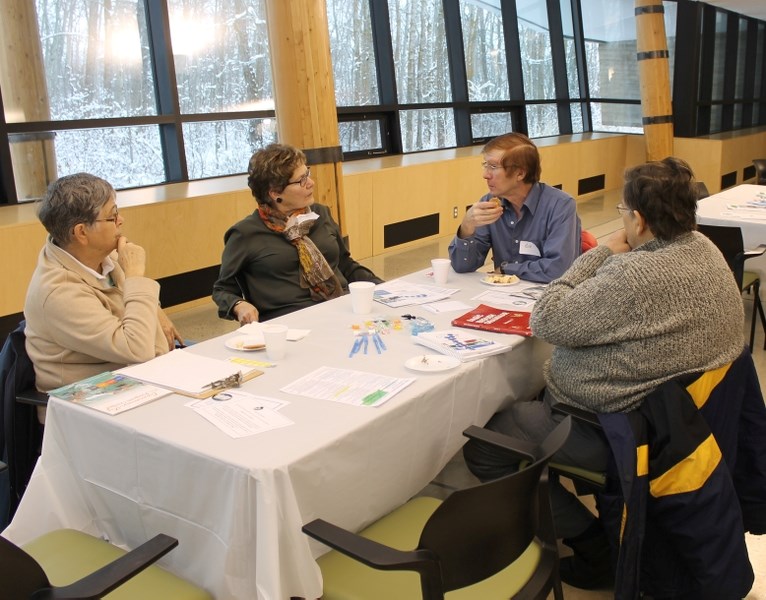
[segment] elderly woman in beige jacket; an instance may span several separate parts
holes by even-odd
[[[38,208],[38,217],[49,234],[28,288],[24,310],[26,321],[26,348],[35,368],[37,389],[46,391],[102,372],[145,361],[169,351],[181,337],[159,307],[159,283],[145,276],[145,253],[143,248],[127,240],[121,233],[123,218],[118,211],[115,191],[107,181],[89,174],[81,173],[63,177],[52,183]]]

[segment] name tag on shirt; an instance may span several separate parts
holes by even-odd
[[[524,255],[528,255],[540,257],[541,255],[540,251],[537,246],[533,243],[528,241],[521,241],[519,247],[519,253]]]

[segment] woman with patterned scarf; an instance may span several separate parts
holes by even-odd
[[[225,246],[218,280],[214,283],[213,294],[220,318],[237,319],[241,324],[268,320],[348,293],[348,282],[360,281],[382,282],[374,273],[353,260],[327,207],[315,202],[313,194],[314,184],[303,152],[289,145],[272,144],[252,155],[248,168],[248,184],[258,205],[256,211],[230,228],[224,236]]]

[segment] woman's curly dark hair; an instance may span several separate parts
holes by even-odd
[[[287,186],[293,173],[298,166],[306,162],[305,154],[299,149],[285,144],[273,143],[255,152],[250,159],[248,167],[248,186],[258,204],[273,205],[269,193],[272,189],[280,192]]]

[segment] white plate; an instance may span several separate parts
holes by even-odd
[[[239,335],[225,340],[225,346],[230,349],[248,352],[260,350],[265,350],[265,345],[264,340],[262,335]],[[247,347],[249,346],[259,346],[257,347]]]
[[[518,284],[520,280],[518,278],[514,281],[509,282],[505,283],[497,283],[492,281],[486,277],[485,277],[480,280],[484,284],[492,286],[499,286],[501,287]]]
[[[419,355],[408,359],[405,363],[405,367],[414,371],[431,372],[436,372],[450,370],[460,365],[461,361],[457,358],[440,354],[429,354],[427,355]]]

